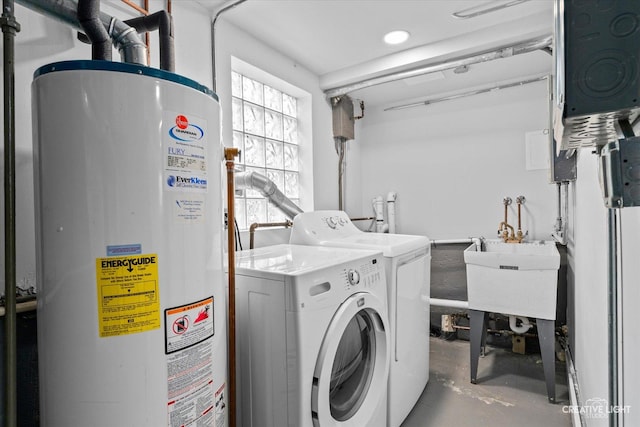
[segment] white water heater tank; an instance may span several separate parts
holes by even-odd
[[[179,75],[138,65],[103,61],[71,61],[47,65],[36,71],[32,86],[38,283],[38,334],[41,425],[49,427],[89,426],[96,427],[131,426],[227,426],[227,373],[226,303],[223,263],[223,218],[222,214],[220,116],[217,96],[207,88]]]

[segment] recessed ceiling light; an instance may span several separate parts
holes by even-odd
[[[404,30],[396,30],[388,33],[383,38],[385,43],[393,45],[402,43],[408,40],[410,33]]]

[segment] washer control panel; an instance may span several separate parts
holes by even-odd
[[[345,282],[345,286],[346,290],[356,289],[361,287],[368,288],[379,285],[377,284],[385,279],[384,266],[380,259],[377,258],[373,258],[369,261],[356,266],[345,268],[344,273],[346,279]]]
[[[346,213],[342,211],[335,211],[328,210],[324,211],[304,212],[299,214],[294,218],[290,242],[296,244],[316,244],[321,241],[329,240],[356,235],[360,235],[363,232],[353,224]]]

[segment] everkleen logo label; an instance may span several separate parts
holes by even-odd
[[[188,177],[181,176],[177,175],[170,175],[167,179],[167,183],[169,187],[178,188],[183,188],[206,189],[207,187],[207,180],[202,178],[192,176]]]
[[[178,141],[185,142],[193,142],[200,141],[204,136],[204,130],[200,127],[196,125],[189,122],[187,117],[183,115],[177,115],[175,119],[176,125],[169,129],[169,135],[174,139]]]

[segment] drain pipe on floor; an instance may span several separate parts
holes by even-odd
[[[13,427],[17,426],[17,342],[16,319],[16,235],[15,186],[15,34],[20,31],[20,26],[14,17],[14,0],[3,0],[3,10],[0,20],[3,36],[4,142],[4,206],[5,264],[5,295],[4,364],[5,388],[4,392],[5,420],[5,426]]]

